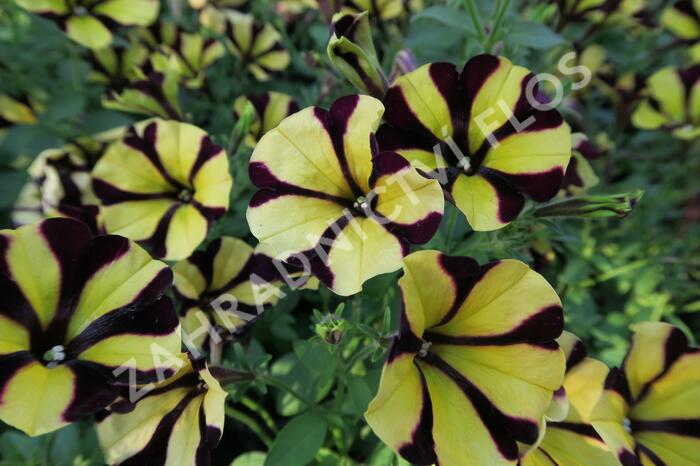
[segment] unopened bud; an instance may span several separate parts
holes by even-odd
[[[535,216],[540,217],[567,217],[590,218],[609,218],[611,217],[622,218],[626,217],[634,208],[643,195],[643,190],[637,190],[633,192],[609,195],[595,195],[574,197],[560,201],[553,202],[539,207],[535,210]]]
[[[331,27],[331,36],[327,47],[327,51],[330,61],[338,70],[346,78],[361,92],[382,99],[387,87],[386,79],[380,67],[371,34],[371,30],[367,11],[358,14],[339,13],[334,16]]]

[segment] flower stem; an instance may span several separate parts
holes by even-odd
[[[477,34],[482,45],[486,42],[486,36],[478,11],[476,5],[475,0],[465,0],[464,3],[467,10],[474,26],[476,30]]]
[[[500,9],[497,9],[495,18],[491,32],[490,32],[486,47],[486,52],[490,53],[496,39],[497,32],[499,31],[503,19],[508,9],[510,4],[510,0],[504,0],[500,6]]]
[[[225,411],[226,415],[243,423],[253,431],[268,448],[272,445],[272,439],[268,436],[260,425],[255,419],[240,411],[230,406],[226,406]]]
[[[316,403],[303,395],[285,383],[275,378],[265,375],[259,376],[259,380],[266,384],[273,386],[281,390],[286,392],[296,398],[310,408],[316,405]]]
[[[279,430],[272,417],[268,411],[259,403],[252,399],[245,396],[241,401],[247,408],[253,411],[258,413],[270,431],[276,434]]]

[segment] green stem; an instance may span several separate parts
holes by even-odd
[[[259,376],[259,380],[268,385],[270,385],[288,393],[303,403],[308,407],[312,407],[316,405],[316,403],[303,395],[285,383],[279,380],[269,376],[263,375],[264,376]]]
[[[474,26],[476,30],[477,34],[482,45],[486,42],[486,36],[478,11],[476,5],[475,0],[465,0],[464,3],[467,10]]]
[[[272,417],[270,414],[263,406],[252,399],[247,397],[245,397],[241,400],[242,404],[253,411],[257,412],[271,431],[276,434],[279,430]]]
[[[490,53],[496,39],[497,32],[499,31],[502,21],[509,6],[511,0],[504,0],[499,10],[497,10],[495,19],[492,30],[489,35],[486,48],[486,52]]]
[[[453,232],[457,217],[457,207],[451,209],[447,222],[444,242],[445,246],[445,250],[448,254],[450,252],[450,248],[449,248]]]
[[[265,433],[263,429],[256,420],[244,413],[230,406],[226,406],[225,411],[226,415],[241,422],[253,431],[268,448],[272,445],[272,439]]]
[[[351,357],[349,361],[345,367],[346,373],[350,373],[356,364],[363,360],[375,352],[377,348],[372,345],[368,345],[363,348],[357,352]]]

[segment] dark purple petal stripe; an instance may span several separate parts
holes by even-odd
[[[453,336],[427,331],[423,337],[435,344],[460,345],[511,345],[521,343],[539,343],[539,347],[556,350],[560,347],[553,340],[560,336],[564,326],[563,312],[561,306],[549,306],[539,311],[522,322],[515,328],[503,334],[490,336]]]
[[[433,415],[432,402],[425,377],[419,365],[414,362],[421,379],[422,397],[422,403],[419,421],[415,428],[410,442],[401,446],[398,451],[403,458],[414,464],[423,465],[434,465],[437,461],[437,457],[435,451],[435,445],[432,432],[433,426]]]

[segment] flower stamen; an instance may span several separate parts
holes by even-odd
[[[66,357],[65,352],[65,347],[61,345],[57,345],[52,348],[44,353],[43,358],[45,362],[47,362],[46,366],[49,368],[55,367],[64,361]]]

